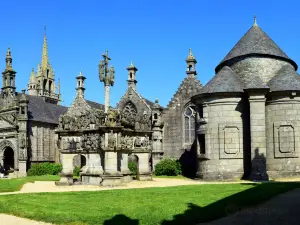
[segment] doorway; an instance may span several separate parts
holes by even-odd
[[[5,165],[3,165],[6,171],[10,171],[13,170],[15,165],[14,164],[14,152],[12,148],[10,147],[6,147],[4,151],[3,158],[3,164]]]

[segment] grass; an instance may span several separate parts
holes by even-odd
[[[109,225],[113,224],[132,225],[144,224],[148,225],[157,224],[166,225],[197,224],[201,222],[207,222],[227,215],[236,211],[256,205],[273,197],[281,193],[300,187],[300,183],[279,183],[274,182],[270,183],[252,184],[254,183],[241,184],[212,184],[157,188],[130,189],[128,190],[113,190],[94,192],[43,193],[37,194],[29,194],[0,196],[0,212],[56,224],[91,225],[102,224]]]
[[[58,176],[50,175],[47,175],[43,176],[29,176],[21,178],[4,179],[0,179],[0,193],[3,192],[11,192],[18,191],[22,188],[25,183],[37,181],[58,181],[60,177]]]

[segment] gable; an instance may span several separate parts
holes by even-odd
[[[202,85],[198,79],[194,76],[189,76],[185,78],[184,79],[175,93],[167,106],[167,109],[174,109],[179,106],[181,107],[190,101],[191,97],[197,94],[202,89]]]
[[[123,111],[123,110],[128,103],[129,103],[133,104],[137,111],[137,114],[142,114],[146,111],[147,113],[151,113],[151,108],[140,94],[131,88],[127,90],[117,105],[117,109],[121,110],[119,111]]]

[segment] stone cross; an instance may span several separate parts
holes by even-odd
[[[103,82],[105,87],[105,113],[107,113],[110,105],[110,86],[113,86],[114,84],[114,76],[115,70],[114,72],[114,68],[112,65],[109,69],[108,63],[110,59],[111,60],[108,55],[108,51],[106,50],[105,54],[102,54],[103,60],[100,60],[99,69],[99,76],[100,82]]]

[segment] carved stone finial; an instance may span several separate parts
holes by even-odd
[[[156,104],[160,103],[159,102],[158,98],[156,98],[155,101]]]
[[[25,95],[25,91],[27,90],[23,89],[21,90],[23,95],[24,93]]]
[[[254,17],[254,25],[257,25],[257,18],[255,14]]]

